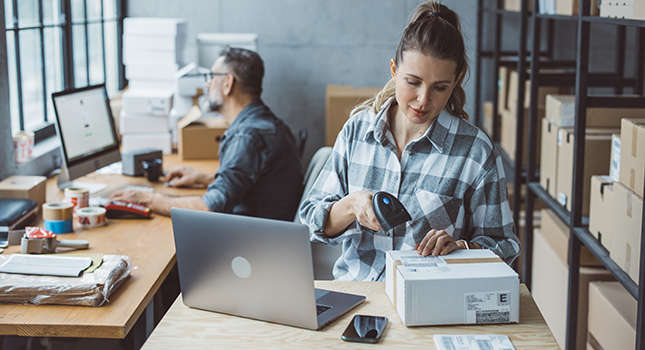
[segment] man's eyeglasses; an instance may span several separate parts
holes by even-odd
[[[207,85],[208,83],[209,85],[213,78],[213,76],[224,76],[229,74],[231,73],[223,72],[207,72],[209,73],[195,74],[189,74],[185,76],[203,76]]]

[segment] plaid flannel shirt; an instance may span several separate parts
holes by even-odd
[[[461,239],[480,244],[484,249],[490,249],[510,264],[520,253],[520,242],[514,232],[515,228],[507,198],[507,187],[501,158],[486,135],[466,120],[452,116],[443,110],[423,136],[407,145],[399,161],[394,140],[387,119],[387,111],[394,102],[393,98],[376,114],[364,109],[350,117],[337,138],[331,155],[300,209],[301,221],[310,227],[311,240],[331,245],[342,244],[342,254],[335,264],[333,274],[337,280],[375,281],[384,279],[386,250],[410,250],[432,229],[444,230],[456,240]],[[331,205],[351,193],[362,190],[390,192],[399,198],[412,217],[411,221],[387,231],[381,230],[377,232],[362,226],[356,220],[335,238],[329,238],[322,233]]]

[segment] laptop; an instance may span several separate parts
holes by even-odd
[[[189,307],[315,330],[322,328],[365,300],[364,296],[314,289],[313,266],[308,226],[291,222],[176,208],[172,208],[171,213],[180,283],[184,304]]]

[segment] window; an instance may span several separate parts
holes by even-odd
[[[81,87],[105,82],[109,94],[113,95],[121,88],[120,35],[122,31],[121,0],[4,0],[9,87],[12,131],[26,130],[36,132],[36,141],[55,133],[53,123],[55,117],[51,97],[52,93],[68,88]]]

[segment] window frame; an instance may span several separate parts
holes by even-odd
[[[26,30],[39,30],[40,42],[41,83],[43,94],[43,107],[42,126],[29,131],[34,132],[34,144],[38,143],[56,135],[54,117],[48,114],[48,100],[54,91],[48,91],[45,58],[45,28],[60,28],[61,36],[62,72],[63,89],[70,89],[75,88],[75,78],[73,30],[73,25],[83,25],[85,40],[84,39],[85,67],[87,78],[86,85],[90,85],[89,32],[89,24],[101,24],[103,84],[107,81],[107,72],[105,26],[106,22],[116,22],[118,90],[122,90],[126,85],[122,47],[123,21],[128,0],[115,0],[116,10],[116,17],[106,20],[104,10],[104,0],[100,0],[100,19],[88,19],[88,0],[82,0],[84,19],[73,21],[71,0],[60,0],[59,22],[54,24],[44,24],[43,0],[37,0],[38,8],[38,23],[29,25],[19,26],[18,0],[4,0],[12,2],[11,28],[7,28],[6,22],[4,27],[6,35],[13,31],[13,53],[15,61],[17,91],[19,130],[25,130],[25,125],[22,82],[22,73],[20,55],[20,32]],[[7,56],[11,52],[7,46]],[[16,126],[11,124],[12,129]]]

